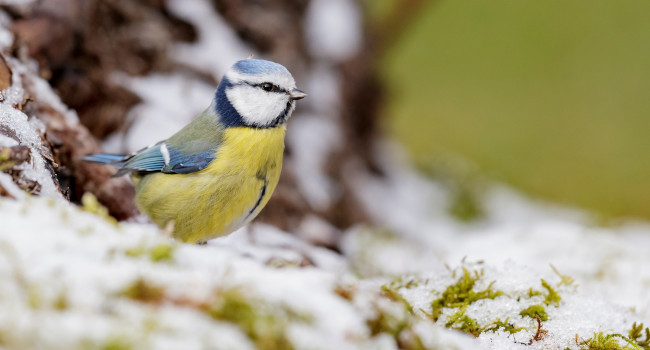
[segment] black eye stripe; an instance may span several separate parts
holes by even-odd
[[[253,83],[245,81],[244,82],[245,84],[254,87],[259,88],[263,90],[268,92],[279,93],[283,93],[288,94],[287,90],[280,87],[279,86],[269,82],[257,83]],[[265,89],[264,85],[267,85],[265,84],[269,84],[271,85],[271,89],[269,90]]]
[[[264,91],[278,93],[286,93],[286,90],[283,89],[276,85],[269,82],[265,82],[265,83],[258,84],[256,85],[264,90]],[[270,89],[269,90],[268,85],[270,85]]]

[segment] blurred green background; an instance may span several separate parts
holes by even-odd
[[[548,0],[544,1],[484,0],[433,1],[408,27],[406,32],[387,50],[381,65],[391,98],[385,116],[389,128],[407,147],[421,164],[452,154],[468,160],[489,176],[508,183],[534,196],[591,209],[605,217],[634,216],[650,218],[650,0]],[[383,17],[392,0],[368,2],[374,18]]]

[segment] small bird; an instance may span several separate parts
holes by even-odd
[[[226,235],[244,226],[256,217],[269,200],[278,182],[282,166],[286,123],[295,108],[295,101],[303,98],[307,95],[297,88],[294,78],[284,66],[267,60],[247,59],[237,62],[229,69],[219,84],[211,105],[189,124],[168,139],[129,155],[105,154],[86,155],[83,160],[119,166],[116,176],[130,174],[136,186],[136,205],[161,228],[173,227],[173,237],[185,242],[200,243],[219,236]]]

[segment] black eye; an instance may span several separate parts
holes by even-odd
[[[273,85],[273,84],[266,82],[261,84],[262,89],[268,92],[272,91],[274,86]]]

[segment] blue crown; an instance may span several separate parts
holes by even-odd
[[[234,64],[233,69],[241,73],[249,75],[266,74],[272,73],[285,74],[290,74],[288,70],[283,66],[277,63],[265,60],[255,59],[247,59],[245,60],[241,60]]]

